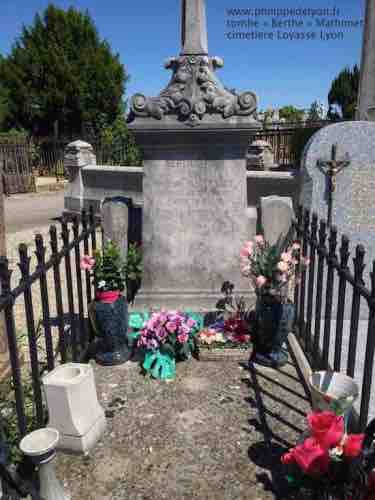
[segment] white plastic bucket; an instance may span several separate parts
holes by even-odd
[[[329,410],[334,412],[339,415],[343,415],[346,421],[350,414],[354,402],[359,394],[359,388],[353,378],[339,372],[321,371],[313,372],[309,379],[309,383],[311,392],[313,411],[325,411]]]

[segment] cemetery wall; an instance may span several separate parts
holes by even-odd
[[[65,213],[78,212],[83,208],[88,209],[91,204],[98,215],[101,203],[106,197],[120,196],[131,197],[135,206],[143,206],[143,200],[142,186],[143,180],[143,167],[89,165],[81,169],[81,176],[76,178],[67,186],[65,194]],[[247,189],[248,207],[258,206],[260,198],[273,195],[286,196],[291,197],[296,203],[299,195],[298,173],[290,172],[248,172],[247,173]]]

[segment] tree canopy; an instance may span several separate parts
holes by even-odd
[[[324,115],[324,110],[323,105],[316,100],[311,104],[311,105],[308,111],[306,121],[314,122],[319,121],[325,118]]]
[[[345,119],[353,119],[355,115],[355,111],[359,87],[359,78],[360,74],[358,66],[356,64],[352,69],[349,67],[344,68],[333,81],[328,96],[328,101],[332,112],[332,107],[336,105],[339,109],[341,113],[341,117]]]
[[[296,123],[297,122],[301,122],[304,116],[304,111],[299,109],[292,105],[288,105],[279,109],[279,113],[280,119],[285,119],[286,122]]]
[[[82,134],[87,126],[91,129],[111,125],[121,112],[124,87],[128,77],[118,55],[113,53],[108,43],[100,38],[94,23],[88,12],[83,13],[72,7],[65,11],[53,5],[49,5],[42,15],[37,14],[32,25],[28,27],[24,26],[21,35],[15,42],[9,56],[0,61],[0,113],[2,92],[6,94],[8,102],[7,117],[10,126],[24,128],[35,135],[49,135],[57,131],[59,135],[69,135]]]
[[[0,131],[4,130],[6,128],[7,122],[9,115],[9,104],[8,93],[2,82],[0,80]],[[3,62],[3,58],[0,53],[0,67]]]

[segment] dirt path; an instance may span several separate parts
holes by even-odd
[[[5,216],[7,237],[13,233],[28,230],[39,230],[42,226],[47,226],[54,223],[54,218],[61,216],[64,206],[64,191],[37,193],[23,194],[16,194],[5,199]]]
[[[293,445],[304,428],[304,413],[309,407],[294,367],[290,364],[280,372],[269,370],[261,373],[251,372],[234,362],[206,363],[194,360],[177,365],[177,379],[170,383],[160,382],[140,376],[138,364],[130,363],[114,368],[96,368],[98,393],[108,416],[108,427],[103,438],[88,458],[59,455],[58,474],[65,479],[66,488],[71,492],[73,500],[117,500],[210,499],[221,500],[295,498],[284,492],[287,485],[279,463],[280,456],[289,444]]]

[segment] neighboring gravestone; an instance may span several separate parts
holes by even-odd
[[[224,65],[220,58],[207,56],[205,0],[183,0],[182,5],[182,46],[180,56],[168,60],[165,67],[173,71],[172,79],[166,88],[155,98],[137,94],[131,100],[130,127],[144,153],[143,205],[143,242],[144,270],[141,293],[136,297],[135,307],[160,307],[198,310],[215,308],[223,281],[229,280],[234,283],[238,292],[250,295],[248,281],[241,276],[239,266],[239,250],[244,241],[252,238],[252,215],[247,208],[246,189],[246,150],[249,138],[261,126],[255,119],[257,100],[252,92],[237,93],[226,88],[216,76],[216,69]]]
[[[276,243],[281,234],[286,236],[291,227],[294,215],[293,202],[291,198],[287,197],[273,196],[261,197],[260,201],[261,215],[261,222],[265,238],[271,245]]]
[[[355,256],[355,246],[360,243],[364,245],[366,252],[366,266],[364,274],[365,285],[369,286],[369,273],[372,267],[372,261],[375,257],[375,147],[375,123],[367,122],[348,122],[326,126],[313,136],[304,150],[302,162],[302,187],[300,201],[305,207],[318,214],[319,218],[327,218],[328,198],[327,189],[329,185],[324,171],[319,165],[320,160],[330,160],[332,145],[337,143],[337,157],[338,161],[350,159],[350,163],[337,176],[332,209],[332,224],[337,226],[339,237],[337,251],[340,247],[342,234],[349,236],[351,256],[349,260],[350,269],[353,273],[352,260]],[[364,363],[368,325],[368,308],[364,299],[361,300],[355,378],[361,385]],[[352,304],[352,287],[347,285],[343,329],[343,352],[342,359],[345,364],[348,355]],[[338,278],[335,272],[334,285],[332,292],[333,304],[330,325],[331,354],[334,350],[338,299]],[[321,346],[325,322],[325,312],[326,296],[324,292],[322,299],[320,326],[321,333],[320,340]],[[315,300],[314,298],[312,326],[314,332],[315,316]],[[371,402],[371,414],[375,415],[375,401]],[[324,284],[326,279],[326,271],[322,279]],[[346,365],[342,364],[342,370],[346,370]]]
[[[123,257],[127,256],[128,240],[129,216],[129,210],[131,207],[132,203],[129,198],[121,197],[115,197],[111,198],[107,198],[103,201],[101,209],[101,219],[104,236],[104,242],[110,240],[118,245]]]
[[[329,198],[328,193],[329,184],[325,171],[319,165],[321,160],[325,161],[330,159],[333,144],[337,144],[337,160],[349,160],[350,164],[337,175],[332,208],[332,225],[336,226],[341,234],[346,234],[353,244],[362,243],[368,252],[367,259],[367,265],[375,258],[375,197],[375,124],[368,122],[346,122],[325,127],[316,133],[311,139],[305,149],[302,160],[302,185],[300,201],[305,207],[318,214],[319,218],[327,219]]]

